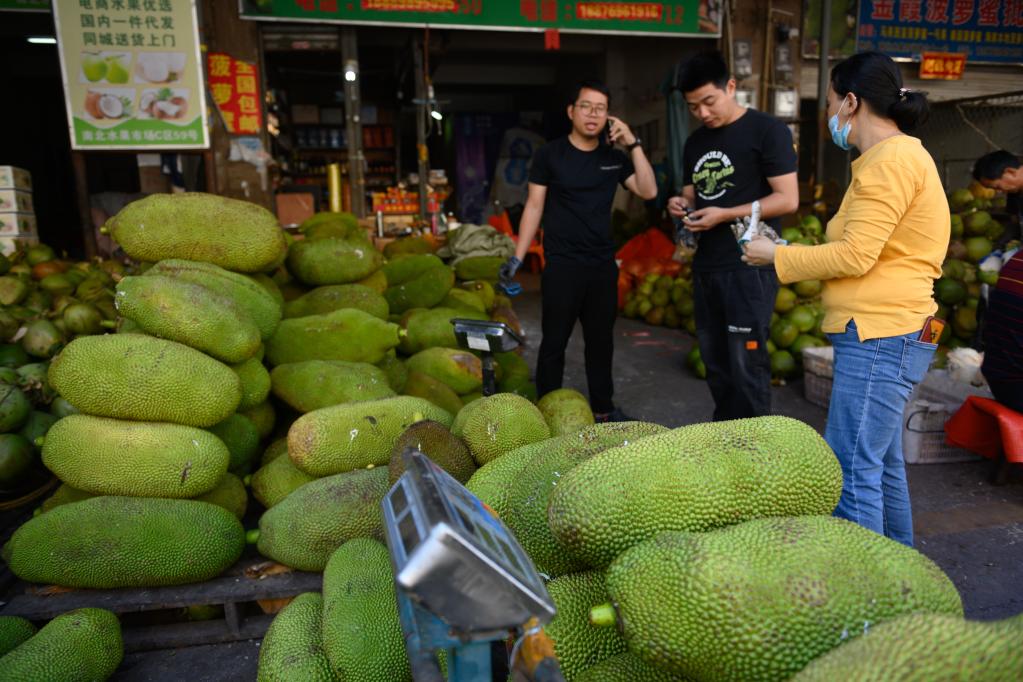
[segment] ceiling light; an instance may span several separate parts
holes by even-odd
[[[27,42],[34,44],[56,44],[57,42],[56,38],[51,36],[31,36],[27,38]]]
[[[433,109],[430,114],[434,119],[439,121],[443,119],[443,116],[439,110]]]

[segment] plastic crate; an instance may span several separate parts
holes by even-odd
[[[833,382],[833,373],[834,355],[833,346],[813,347],[804,349],[803,354],[804,384],[804,396],[810,402],[826,409],[828,409]]]
[[[903,441],[903,454],[906,464],[936,464],[961,462],[978,460],[980,456],[965,449],[950,445],[946,441],[944,426],[946,422],[959,408],[962,404],[949,404],[919,399],[909,401],[904,416]]]

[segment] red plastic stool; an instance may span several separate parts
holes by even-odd
[[[1004,482],[1010,464],[1023,462],[1023,414],[1009,408],[994,400],[977,396],[969,396],[959,410],[945,423],[946,443],[964,448],[995,461],[996,468],[992,475],[995,482]]]

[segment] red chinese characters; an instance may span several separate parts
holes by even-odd
[[[262,129],[263,118],[258,74],[253,64],[235,59],[226,53],[209,53],[207,60],[210,93],[220,111],[226,128],[230,134],[256,134]]]

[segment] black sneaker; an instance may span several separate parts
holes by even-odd
[[[627,422],[636,421],[636,419],[625,414],[621,409],[616,407],[611,412],[598,414],[594,414],[595,423]]]

